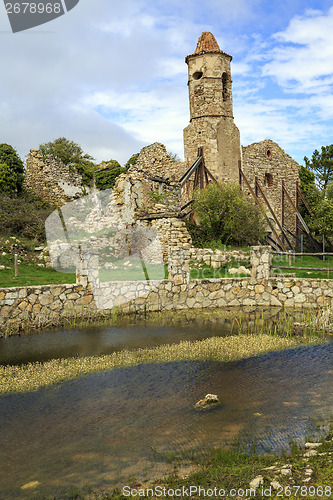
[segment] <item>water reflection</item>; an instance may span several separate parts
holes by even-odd
[[[251,310],[247,312],[243,308],[241,312],[243,315],[242,319],[237,311],[230,312],[219,309],[180,311],[172,311],[160,313],[152,313],[147,318],[133,316],[127,319],[118,319],[116,326],[95,327],[93,326],[79,329],[63,328],[59,330],[33,334],[23,337],[0,338],[0,364],[22,364],[37,361],[45,361],[56,358],[64,358],[76,356],[89,356],[109,353],[123,349],[136,349],[142,347],[152,347],[163,344],[199,340],[213,336],[224,336],[237,331],[241,321],[244,328],[262,324],[266,326],[273,323],[282,326],[281,316],[279,308]]]
[[[220,446],[231,441],[236,436],[248,442],[252,440],[259,450],[278,451],[289,444],[290,439],[302,441],[314,431],[314,422],[325,422],[332,414],[333,406],[332,383],[333,343],[325,345],[305,347],[231,363],[203,362],[184,362],[144,365],[88,376],[30,394],[8,395],[0,399],[1,449],[0,484],[3,498],[29,498],[29,491],[22,492],[21,486],[31,481],[39,481],[44,491],[50,494],[59,486],[82,486],[86,484],[111,490],[114,484],[126,484],[130,475],[136,482],[142,482],[153,475],[161,473],[166,455],[183,453],[194,448],[204,451],[213,446]],[[216,393],[223,404],[213,412],[201,413],[193,409],[193,404],[207,393]]]

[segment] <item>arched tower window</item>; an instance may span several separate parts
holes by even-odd
[[[224,72],[222,75],[222,95],[224,103],[226,100],[227,102],[228,96],[228,83],[229,79],[228,74]]]
[[[196,80],[198,80],[202,78],[203,74],[204,73],[200,71],[196,71],[193,75],[193,79]]]

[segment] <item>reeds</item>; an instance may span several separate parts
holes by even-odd
[[[125,350],[106,355],[79,358],[57,359],[41,363],[31,363],[21,366],[0,366],[0,394],[15,392],[28,392],[76,378],[80,376],[118,368],[138,365],[144,363],[163,363],[187,360],[200,361],[209,360],[223,362],[238,360],[273,351],[292,348],[302,344],[313,344],[318,343],[322,340],[314,336],[274,336],[263,332],[259,334],[243,334],[224,337],[213,337],[198,341],[183,341],[177,344],[169,344],[147,349]]]

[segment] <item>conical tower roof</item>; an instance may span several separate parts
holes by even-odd
[[[185,59],[186,63],[188,62],[188,58],[207,53],[219,53],[229,57],[231,61],[233,57],[225,53],[220,49],[218,44],[214,36],[211,32],[203,32],[200,36],[198,40],[196,50],[194,54],[188,55]]]

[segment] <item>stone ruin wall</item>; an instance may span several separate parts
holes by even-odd
[[[122,220],[127,224],[140,224],[156,230],[159,235],[162,246],[164,260],[167,261],[168,253],[168,246],[178,246],[191,247],[192,241],[184,221],[179,218],[181,206],[181,189],[178,180],[184,172],[185,168],[182,163],[173,161],[167,153],[165,146],[159,143],[155,143],[142,149],[139,155],[136,165],[131,167],[126,174],[122,174],[117,180],[113,192]]]
[[[80,246],[85,248],[85,255],[95,251],[99,253],[101,266],[106,268],[116,266],[115,260],[126,259],[131,255],[141,254],[146,262],[155,263],[161,262],[161,256],[167,262],[169,246],[191,246],[192,242],[184,221],[180,217],[180,186],[177,181],[182,164],[173,162],[167,153],[164,145],[156,143],[142,149],[136,165],[131,167],[128,172],[119,176],[113,189],[105,190],[65,203],[60,208],[67,232],[66,237],[59,214],[55,212],[48,220],[49,248],[53,266],[59,270],[75,266],[78,258],[78,241],[73,235],[81,233]]]
[[[296,205],[296,184],[299,179],[299,171],[300,165],[287,154],[278,144],[271,140],[265,140],[260,142],[251,144],[242,148],[243,159],[242,160],[242,168],[253,190],[255,185],[255,177],[257,177],[259,184],[268,200],[279,221],[282,222],[282,181],[284,180],[285,186],[294,204]],[[296,230],[296,216],[293,208],[285,194],[284,224],[289,230],[295,234]],[[258,192],[258,197],[266,209],[267,212],[273,223],[273,218],[265,204],[262,196]],[[242,189],[247,190],[244,181]],[[275,223],[274,224],[279,234],[280,232]]]
[[[60,207],[66,203],[81,196],[83,191],[82,178],[77,172],[70,171],[70,167],[54,159],[48,159],[44,160],[37,149],[31,149],[26,162],[26,174],[24,184],[25,188],[33,191],[38,196],[50,204],[56,207]],[[88,193],[92,190],[85,186]]]

